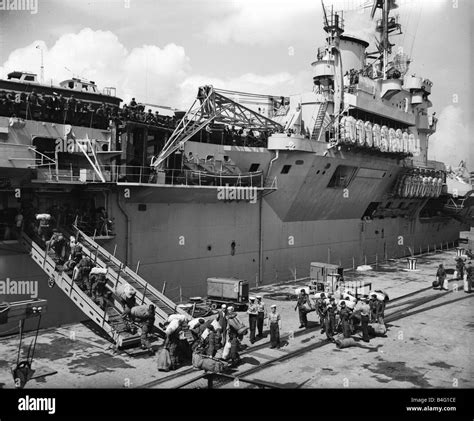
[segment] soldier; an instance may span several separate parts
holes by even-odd
[[[90,296],[92,296],[92,286],[89,279],[89,275],[94,265],[89,257],[86,256],[82,258],[74,269],[75,271],[74,280],[78,283],[80,288],[84,291]]]
[[[257,321],[257,325],[258,337],[261,338],[263,337],[263,332],[264,320],[266,316],[265,305],[262,301],[262,297],[258,295],[256,297],[257,301],[256,305],[257,305],[258,314]]]
[[[55,251],[55,258],[57,259],[57,263],[61,263],[60,264],[64,262],[65,255],[66,241],[61,233],[57,231],[55,231],[53,235],[49,241],[49,248]]]
[[[360,305],[361,324],[363,339],[364,342],[369,342],[368,326],[370,314],[369,298],[365,298],[361,304]]]
[[[339,316],[342,324],[342,329],[344,338],[349,338],[351,335],[350,320],[351,316],[351,312],[349,308],[345,306],[345,301],[341,301],[340,306]]]
[[[456,266],[457,276],[458,279],[463,279],[464,277],[464,269],[465,267],[463,259],[459,257],[460,258],[457,258]]]
[[[384,324],[384,320],[385,302],[382,300],[376,300],[375,316],[375,320],[377,323]]]
[[[65,113],[66,115],[65,119],[71,124],[75,123],[76,110],[77,102],[73,94],[71,94],[71,95],[66,101]]]
[[[250,342],[252,345],[255,341],[255,334],[257,322],[258,314],[258,309],[256,304],[255,303],[255,298],[253,297],[249,297],[249,304],[247,312],[249,316],[249,322],[250,338]]]
[[[37,109],[38,99],[38,97],[36,93],[36,90],[33,88],[32,92],[28,95],[27,100],[27,106],[28,108],[27,117],[30,116],[33,120]]]
[[[310,306],[309,298],[304,289],[301,289],[298,297],[296,306],[295,307],[295,312],[298,308],[299,314],[300,325],[299,328],[306,328],[307,326],[307,310],[306,306]]]
[[[320,321],[320,324],[322,328],[321,330],[321,334],[325,332],[325,321],[324,310],[325,306],[326,306],[324,301],[326,298],[325,293],[321,293],[320,297],[316,301],[316,307]]]
[[[132,99],[129,104],[129,107],[136,107],[137,105],[137,101],[136,103],[135,98],[132,98]]]
[[[151,109],[149,109],[148,112],[145,117],[145,122],[150,125],[155,124],[155,119]]]
[[[100,273],[98,274],[90,275],[90,281],[93,301],[99,305],[105,311],[108,292],[106,286],[107,281],[105,274]]]
[[[231,365],[234,366],[238,365],[239,361],[240,361],[239,350],[240,345],[238,332],[227,322],[227,331],[226,338],[230,345],[230,355]],[[228,311],[227,318],[229,319],[237,316],[232,305],[227,309]]]
[[[268,321],[270,333],[270,340],[271,348],[280,347],[280,339],[281,319],[280,315],[276,310],[276,305],[272,304],[271,307],[271,311],[268,316]]]
[[[370,312],[369,321],[372,323],[376,321],[376,317],[377,301],[377,296],[376,294],[372,294],[369,302]]]
[[[227,307],[224,303],[223,305],[222,303],[221,308],[218,312],[216,319],[219,324],[221,327],[221,332],[225,333],[227,329],[227,316],[226,318],[227,312]],[[225,344],[226,339],[224,334],[221,336],[222,346],[226,345]]]
[[[440,264],[437,271],[436,276],[438,280],[440,289],[441,290],[445,289],[444,286],[445,286],[444,283],[446,276],[446,272],[443,266],[443,264]],[[447,291],[447,288],[446,289]]]
[[[330,303],[327,307],[326,328],[326,335],[328,339],[332,341],[333,339],[333,335],[335,334],[336,322],[336,318],[337,308],[334,297],[331,297],[330,302]]]
[[[472,283],[474,279],[474,269],[469,260],[465,268],[464,279],[464,292],[469,293],[472,291]]]
[[[179,353],[179,328],[171,334],[166,335],[164,346],[169,352],[171,361],[170,370],[176,370],[179,366],[180,362]]]
[[[127,290],[129,291],[124,291],[119,298],[123,308],[122,317],[124,321],[127,330],[131,331],[133,330],[133,326],[131,322],[131,309],[136,306],[136,291],[132,289]]]
[[[148,337],[152,332],[155,320],[155,306],[151,303],[148,308],[147,315],[141,322],[141,338],[140,336],[141,344],[141,348],[145,350],[145,349],[149,351],[150,355],[152,355],[155,353],[151,347],[150,342]]]

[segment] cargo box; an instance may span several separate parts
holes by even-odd
[[[248,281],[234,278],[207,278],[207,294],[209,299],[214,299],[225,302],[226,301],[239,303],[248,301],[249,286]]]

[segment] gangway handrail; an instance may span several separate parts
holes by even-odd
[[[122,269],[125,273],[130,276],[143,288],[147,287],[147,292],[151,293],[165,304],[172,310],[176,313],[182,314],[189,317],[189,314],[179,307],[170,299],[168,297],[157,290],[140,276],[127,266],[125,265],[111,253],[109,252],[97,243],[89,236],[82,231],[76,226],[74,224],[74,229],[76,229],[79,236],[91,246],[95,248],[97,246],[99,251],[104,255],[105,255],[116,265],[123,268]]]
[[[77,306],[86,316],[90,318],[110,336],[116,344],[120,347],[122,343],[121,334],[112,327],[106,310],[102,310],[98,305],[94,303],[90,297],[79,288],[76,285],[69,275],[67,275],[63,270],[60,274],[56,269],[56,264],[52,258],[48,255],[47,251],[42,248],[25,233],[23,232],[21,238],[24,244],[29,251],[33,259],[55,283]]]

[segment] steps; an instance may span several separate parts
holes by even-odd
[[[121,307],[116,299],[113,299],[106,311],[102,309],[83,291],[73,281],[69,275],[62,271],[56,270],[56,263],[46,249],[43,248],[23,232],[20,241],[23,246],[30,254],[35,263],[38,264],[49,277],[52,282],[62,290],[81,311],[107,333],[118,348],[124,348],[140,345],[140,338],[139,334],[135,334],[125,331],[125,326],[121,317]]]
[[[311,137],[312,140],[318,141],[320,136],[321,130],[323,126],[324,121],[326,114],[326,112],[328,105],[327,101],[319,104],[318,110],[317,114]]]

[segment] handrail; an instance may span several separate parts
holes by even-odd
[[[117,172],[113,177],[112,182],[117,183],[130,183],[172,185],[201,186],[212,186],[223,187],[227,185],[238,187],[255,187],[260,188],[264,187],[264,176],[263,171],[259,171],[233,174],[229,173],[207,171],[203,168],[189,169],[167,169],[160,172],[158,174],[149,167],[135,166],[127,166],[124,172]]]

